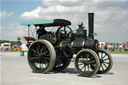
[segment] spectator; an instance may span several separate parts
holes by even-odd
[[[104,48],[105,49],[107,50],[107,45],[105,45]]]
[[[123,46],[121,44],[119,47],[119,51],[121,51]]]

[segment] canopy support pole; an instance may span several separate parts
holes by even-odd
[[[38,39],[37,32],[36,34],[36,39]],[[37,30],[37,26],[35,26],[36,28],[36,32]]]
[[[30,25],[28,25],[28,39],[30,35],[29,33],[31,32],[29,32],[30,30]],[[27,41],[27,44],[29,44],[29,38]]]

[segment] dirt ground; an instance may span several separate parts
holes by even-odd
[[[1,81],[1,85],[128,85],[128,54],[112,54],[113,60],[113,66],[110,72],[106,74],[98,74],[95,76],[90,78],[86,77],[82,77],[78,74],[76,72],[74,68],[74,62],[71,62],[70,66],[65,70],[62,72],[56,73],[52,73],[52,72],[48,74],[37,73],[33,73],[28,64],[27,59],[27,55],[25,52],[25,56],[20,56],[20,53],[18,52],[2,52],[4,53],[0,53],[0,67]]]

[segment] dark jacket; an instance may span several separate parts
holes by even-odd
[[[38,34],[38,40],[42,35],[47,34],[47,31],[44,29],[39,29],[35,32]]]

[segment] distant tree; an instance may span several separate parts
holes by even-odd
[[[0,46],[2,42],[3,43],[11,43],[11,45],[21,45],[22,44],[21,41],[14,41],[4,40],[0,40]]]
[[[19,41],[22,39],[19,37],[16,39]]]
[[[18,45],[22,45],[21,38],[19,37],[16,39],[18,40],[17,43]]]

